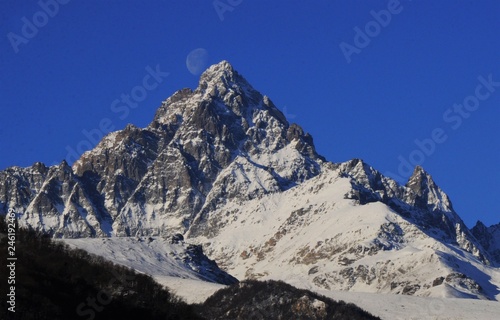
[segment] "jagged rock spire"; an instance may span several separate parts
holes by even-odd
[[[425,171],[421,166],[416,166],[412,175],[406,184],[406,187],[412,192],[408,192],[405,199],[416,206],[427,207],[431,209],[451,212],[453,209],[451,202],[448,197],[436,184],[430,174]]]

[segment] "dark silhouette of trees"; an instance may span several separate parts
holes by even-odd
[[[347,319],[352,320],[379,319],[353,304],[333,300],[307,290],[299,289],[280,281],[264,281],[246,280],[237,284],[221,289],[208,298],[203,305],[198,306],[199,310],[203,310],[205,316],[211,319],[284,319]]]

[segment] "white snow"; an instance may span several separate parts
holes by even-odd
[[[198,280],[188,279],[176,277],[166,276],[155,276],[154,279],[159,283],[167,287],[175,294],[181,298],[188,303],[202,303],[209,297],[218,290],[224,288],[225,286],[220,284]]]
[[[133,269],[139,272],[150,275],[154,278],[163,283],[169,278],[198,280],[203,281],[211,281],[211,275],[202,270],[198,270],[193,264],[185,262],[187,244],[183,243],[175,244],[171,244],[169,240],[158,237],[142,237],[138,238],[128,237],[116,237],[112,238],[94,238],[64,239],[60,240],[72,247],[82,249],[93,254],[101,256],[116,263]]]
[[[342,300],[353,303],[365,310],[383,319],[392,320],[468,320],[472,319],[479,320],[493,320],[498,319],[500,312],[500,303],[495,301],[489,301],[470,299],[432,298],[428,298],[399,295],[333,291],[318,291],[318,293],[337,300]]]
[[[439,237],[431,236],[381,202],[359,205],[353,200],[345,199],[345,194],[352,190],[349,179],[329,171],[284,192],[268,194],[261,198],[243,202],[229,202],[209,214],[208,226],[212,232],[209,236],[197,236],[188,240],[202,244],[208,256],[231,274],[239,279],[249,278],[282,280],[301,287],[307,287],[313,290],[346,290],[358,292],[387,293],[400,293],[420,285],[414,295],[434,297],[469,297],[500,300],[500,270],[483,264],[476,257],[457,246],[440,241]],[[433,280],[458,272],[477,282],[471,282],[466,278],[452,279],[440,285],[435,285]],[[399,228],[399,232],[391,232],[391,228]],[[355,275],[365,270],[367,275]],[[483,290],[474,288],[478,284]]]

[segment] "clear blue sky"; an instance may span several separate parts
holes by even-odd
[[[252,1],[248,0],[192,1],[97,1],[59,0],[67,3],[45,8],[52,13],[47,15],[37,1],[1,1],[0,5],[0,102],[2,106],[0,110],[0,170],[13,165],[28,166],[39,160],[51,165],[67,157],[69,148],[77,151],[80,141],[89,141],[81,131],[99,129],[101,120],[105,119],[105,127],[123,128],[129,122],[141,127],[147,125],[161,102],[179,88],[196,87],[198,78],[186,69],[186,56],[195,48],[204,48],[209,53],[208,62],[214,64],[225,58],[259,90],[270,97],[292,122],[297,122],[313,135],[318,151],[332,161],[338,162],[360,157],[379,170],[401,180],[407,179],[406,168],[397,169],[405,161],[421,164],[450,196],[457,211],[470,227],[479,218],[489,225],[500,222],[498,187],[500,156],[499,138],[500,98],[500,1],[346,1]],[[134,91],[137,95],[145,92],[146,97],[125,111],[112,111],[113,101]],[[140,90],[148,66],[154,69],[158,65],[162,73],[168,73],[153,90]],[[426,152],[420,151],[414,139],[425,142]],[[453,104],[463,104],[465,99],[469,109]]]

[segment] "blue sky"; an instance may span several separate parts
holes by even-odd
[[[0,170],[13,165],[29,166],[38,161],[54,164],[83,150],[104,132],[123,128],[129,123],[146,127],[162,101],[178,89],[197,86],[198,76],[190,73],[186,66],[186,57],[195,48],[207,50],[210,64],[226,59],[257,89],[270,97],[292,122],[297,122],[313,135],[318,152],[335,162],[361,158],[379,170],[404,182],[408,176],[408,165],[421,164],[450,196],[456,210],[470,227],[479,218],[488,225],[500,222],[500,211],[497,197],[500,159],[499,134],[500,102],[500,2],[496,1],[263,1],[236,0],[130,1],[113,1],[44,0],[38,1],[0,1],[0,102],[2,106],[0,110]],[[137,98],[118,111],[113,102],[127,95]],[[151,77],[143,84],[150,71],[155,69],[158,81]]]

